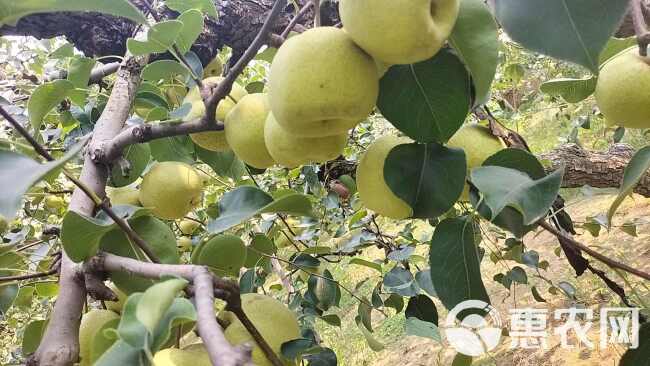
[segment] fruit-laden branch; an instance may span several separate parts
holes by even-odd
[[[597,188],[618,188],[622,181],[624,172],[635,151],[629,144],[612,144],[607,151],[594,151],[586,150],[575,144],[565,144],[548,153],[538,155],[539,160],[545,160],[550,163],[549,170],[555,170],[562,166],[566,167],[561,187],[570,188],[582,187],[586,185]],[[650,173],[645,174],[633,191],[646,197],[650,197]]]
[[[223,331],[216,319],[214,311],[214,294],[226,301],[228,310],[233,312],[243,324],[274,366],[282,366],[282,363],[244,312],[241,305],[239,289],[236,284],[221,279],[215,276],[204,266],[192,265],[172,265],[142,262],[131,258],[117,256],[109,253],[101,253],[89,261],[88,266],[96,272],[106,272],[123,271],[147,278],[158,279],[164,275],[174,275],[184,278],[193,283],[194,287],[194,297],[198,315],[197,324],[199,333],[205,344],[213,364],[218,365],[244,365],[250,362],[250,348],[233,347],[225,338]]]

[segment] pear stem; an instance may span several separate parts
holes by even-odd
[[[631,11],[633,22],[633,24],[637,39],[637,42],[639,46],[639,56],[647,57],[648,46],[650,43],[650,30],[649,30],[644,16],[643,9],[643,0],[631,0]]]

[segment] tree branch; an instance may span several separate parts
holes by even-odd
[[[639,54],[644,57],[648,56],[647,55],[647,49],[650,42],[650,31],[647,26],[643,11],[643,0],[631,0],[630,7],[631,5],[631,13],[633,24],[634,30],[637,38],[637,42],[639,46]]]
[[[646,280],[650,280],[650,274],[614,260],[607,256],[598,252],[583,244],[577,241],[570,236],[556,229],[547,222],[543,220],[538,223],[539,225],[546,230],[557,237],[564,239],[564,241],[575,248],[585,252],[594,258],[604,263],[613,268],[620,269],[624,271],[635,275]]]
[[[39,278],[46,277],[54,275],[58,272],[58,268],[55,268],[45,272],[34,273],[23,275],[10,276],[0,277],[0,283],[5,282],[19,281],[23,280]]]

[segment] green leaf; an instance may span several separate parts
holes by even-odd
[[[197,319],[196,309],[190,300],[183,298],[176,298],[159,322],[154,332],[154,340],[151,348],[153,351],[157,351],[164,347],[169,341],[171,339],[177,335],[173,332],[179,328],[183,329],[187,329],[187,327],[193,326]]]
[[[386,293],[393,293],[402,296],[411,297],[416,295],[421,291],[411,272],[403,268],[396,266],[384,276],[383,283],[384,289]]]
[[[372,350],[376,352],[378,352],[384,349],[385,347],[384,345],[373,337],[371,332],[365,327],[361,321],[359,316],[358,315],[355,319],[358,328],[359,328],[366,339],[367,343]]]
[[[377,105],[384,117],[392,123],[395,127],[414,140],[420,142],[437,142],[444,143],[458,130],[465,120],[471,104],[471,82],[470,77],[465,67],[458,57],[449,49],[442,49],[437,55],[426,61],[410,65],[396,65],[390,68],[380,81],[380,91]]]
[[[61,239],[63,247],[67,255],[75,262],[80,262],[85,260],[96,254],[99,248],[100,241],[105,234],[117,227],[113,220],[102,211],[95,217],[88,217],[71,210],[66,213],[63,219],[61,230]],[[148,211],[140,207],[118,205],[112,208],[118,216],[124,219],[129,220],[145,215]]]
[[[171,9],[180,13],[184,12],[190,9],[197,9],[210,16],[217,18],[218,16],[217,10],[215,4],[212,0],[166,0],[165,5]]]
[[[599,56],[610,37],[617,28],[627,9],[628,1],[624,0],[515,0],[500,0],[495,2],[495,15],[501,25],[512,39],[527,48],[556,58],[573,62],[588,68],[594,74],[598,74]]]
[[[481,300],[489,304],[491,302],[482,281],[478,248],[474,242],[474,231],[473,224],[469,218],[449,218],[442,221],[436,226],[431,243],[429,258],[431,273],[431,278],[439,299],[447,309],[451,309],[465,300]]]
[[[219,210],[220,214],[218,218],[208,223],[208,231],[212,233],[220,233],[249,219],[257,215],[264,213],[282,213],[300,216],[314,216],[309,198],[307,196],[293,192],[275,199],[265,192],[256,187],[246,186],[242,186],[223,195],[219,203]]]
[[[454,358],[452,362],[451,366],[471,366],[472,364],[472,357],[470,356],[465,355],[461,353],[457,353]]]
[[[407,317],[405,323],[405,334],[410,335],[428,338],[434,340],[438,342],[442,342],[442,338],[439,330],[436,324],[413,317]]]
[[[76,0],[25,0],[21,1],[9,0],[0,0],[0,26],[6,24],[14,26],[19,19],[30,14],[41,13],[46,13],[66,11],[74,12],[89,11],[104,13],[127,18],[138,23],[147,23],[146,18],[127,0],[86,0],[82,1]]]
[[[166,223],[152,216],[144,216],[129,220],[129,223],[133,230],[145,241],[156,256],[160,259],[161,263],[168,264],[178,264],[180,259],[176,245],[176,238],[174,233]],[[118,228],[114,228],[102,237],[100,246],[103,250],[116,255],[143,260],[145,256],[140,249],[130,242],[124,233]],[[111,272],[111,278],[115,284],[119,289],[127,294],[144,291],[156,281],[139,277],[128,272]]]
[[[46,320],[33,320],[25,327],[22,340],[22,354],[27,355],[35,352],[39,345],[41,341],[47,322]]]
[[[166,21],[160,22],[150,28],[147,34],[147,40],[141,41],[131,38],[127,39],[127,48],[132,55],[139,56],[154,53],[162,53],[167,51],[171,48],[178,38],[180,33],[183,28],[183,22],[176,20],[170,20]]]
[[[183,27],[176,42],[177,46],[183,55],[188,52],[203,30],[204,22],[202,12],[196,9],[191,9],[182,13],[176,20],[183,22]]]
[[[131,184],[139,178],[146,168],[151,158],[151,150],[148,143],[140,143],[138,144],[129,145],[123,152],[123,158],[129,163],[125,170],[116,163],[112,167],[109,182],[112,187],[123,187]]]
[[[254,235],[249,246],[247,248],[245,267],[250,268],[257,266],[258,267],[266,267],[271,260],[263,254],[272,255],[276,253],[277,249],[273,241],[263,234],[258,234]]]
[[[354,264],[359,265],[373,269],[379,272],[380,273],[382,273],[382,268],[381,264],[380,264],[363,259],[361,258],[355,257],[351,259],[350,258],[349,264]]]
[[[619,366],[650,366],[650,323],[645,323],[640,326],[638,335],[639,345],[636,349],[628,349],[623,355],[619,363]]]
[[[610,207],[607,214],[608,224],[611,226],[612,219],[618,208],[627,196],[631,194],[636,185],[650,168],[650,146],[647,146],[637,151],[628,164],[625,170],[619,194]]]
[[[131,346],[126,342],[119,340],[108,349],[94,365],[95,366],[108,366],[121,365],[144,366],[148,366],[149,364],[144,354],[138,349]]]
[[[94,365],[97,360],[117,341],[117,327],[119,326],[120,318],[114,319],[106,323],[96,332],[95,337],[92,341],[92,346],[90,353],[90,364]]]
[[[485,160],[482,164],[482,166],[498,166],[517,170],[527,174],[527,175],[533,179],[540,179],[546,176],[545,170],[543,166],[536,157],[529,152],[521,149],[513,148],[508,148],[499,151]]]
[[[462,0],[460,4],[460,11],[449,41],[469,70],[475,89],[474,106],[488,102],[491,85],[495,75],[498,64],[498,53],[499,45],[497,24],[483,0]]]
[[[418,295],[410,298],[406,308],[405,313],[406,318],[416,318],[423,321],[438,325],[438,315],[437,310],[434,303],[428,296],[424,295]]]
[[[465,185],[466,171],[465,153],[459,149],[448,148],[436,143],[428,144],[405,144],[394,147],[389,153],[384,166],[384,176],[387,184],[395,194],[412,207],[414,218],[434,218],[447,212],[454,204],[460,196]]]
[[[153,159],[159,162],[172,161],[184,162],[190,164],[194,163],[193,153],[194,151],[194,147],[188,135],[182,135],[184,136],[179,136],[157,139],[150,141],[149,146],[151,150],[151,155]]]
[[[335,314],[327,314],[329,315],[324,315],[319,318],[324,321],[330,325],[341,327],[341,320],[339,316]]]
[[[138,319],[136,314],[137,312],[138,305],[144,293],[136,293],[129,296],[126,301],[122,310],[120,322],[118,329],[119,338],[125,342],[130,346],[140,351],[150,347],[152,341],[152,337],[148,336],[148,332],[146,328]]]
[[[91,72],[96,62],[93,58],[78,57],[71,60],[68,70],[67,80],[71,82],[76,89],[86,89],[90,79]],[[68,94],[71,101],[75,104],[81,107],[85,105],[87,94],[86,90],[71,90]]]
[[[245,165],[232,151],[222,152],[216,152],[203,149],[198,146],[195,146],[196,153],[200,160],[209,165],[216,174],[222,177],[229,177],[236,181],[240,181],[243,175],[247,174]]]
[[[152,335],[160,321],[169,308],[180,291],[187,286],[188,281],[183,279],[170,279],[152,286],[146,290],[137,305],[136,312],[136,317],[147,329]]]
[[[4,216],[7,221],[13,220],[21,205],[21,200],[30,187],[42,180],[54,171],[58,170],[68,161],[77,155],[84,145],[86,140],[72,147],[61,159],[41,164],[23,155],[10,151],[0,149],[0,187],[4,187],[0,190],[0,216]]]
[[[61,46],[52,52],[51,52],[49,57],[52,59],[63,59],[74,56],[74,47],[71,43],[66,43]]]
[[[357,315],[364,327],[371,332],[373,332],[372,321],[372,316],[371,316],[373,308],[369,305],[368,306],[368,301],[366,297],[363,297],[364,301],[360,301],[357,310]]]
[[[8,284],[0,286],[0,315],[4,316],[11,307],[18,294],[19,289],[17,284]]]
[[[57,80],[52,82],[46,83],[39,86],[35,89],[31,95],[27,105],[29,119],[34,130],[38,131],[42,124],[44,118],[50,111],[61,103],[74,88],[74,84],[67,80]]]
[[[547,302],[541,295],[539,292],[539,291],[534,285],[531,289],[532,295],[534,299],[538,302]]]
[[[551,80],[541,84],[540,89],[543,93],[557,97],[561,97],[566,101],[570,103],[576,103],[585,99],[594,93],[596,86],[597,79],[594,76],[580,79],[566,78],[562,78]]]
[[[523,224],[528,225],[533,224],[545,216],[557,196],[561,184],[563,173],[562,168],[541,179],[533,180],[526,174],[513,169],[495,166],[474,168],[471,173],[471,181],[483,195],[483,199],[491,211],[493,219],[500,214],[505,207],[511,207],[523,214]]]
[[[600,53],[600,63],[601,65],[611,58],[615,56],[623,51],[628,49],[631,47],[636,47],[637,45],[636,37],[632,36],[624,39],[616,38],[611,38],[606,45],[604,50]]]
[[[331,306],[336,305],[336,301],[338,285],[334,280],[329,270],[325,270],[322,277],[311,275],[308,280],[308,294],[311,295],[314,301],[314,305],[318,308],[326,312]]]
[[[178,62],[173,60],[158,60],[149,64],[143,69],[142,74],[143,80],[152,81],[165,80],[169,80],[176,76],[179,76],[183,78],[189,76],[189,72],[187,68]]]
[[[437,294],[434,287],[433,288],[433,283],[431,279],[431,269],[427,268],[416,273],[415,277],[416,281],[422,290],[424,290],[428,295],[432,296],[437,297]]]

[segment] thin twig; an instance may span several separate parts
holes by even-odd
[[[646,280],[650,280],[650,274],[614,260],[607,256],[598,252],[583,244],[577,241],[570,236],[558,230],[545,221],[540,221],[539,225],[546,230],[556,236],[565,239],[565,241],[574,247],[583,251],[598,260],[613,268],[617,268],[624,271],[635,275]]]
[[[57,274],[59,270],[58,268],[55,268],[45,272],[33,273],[24,275],[20,275],[0,277],[0,283],[4,282],[8,282],[25,280],[30,279],[41,278],[51,276]]]
[[[310,9],[314,4],[312,1],[308,1],[299,11],[292,19],[285,29],[284,30],[280,35],[281,38],[285,40],[293,30],[296,25],[300,20]]]
[[[312,0],[314,5],[314,27],[320,27],[321,25],[321,15],[320,0]]]
[[[214,124],[214,120],[218,103],[229,94],[236,79],[242,73],[244,69],[256,55],[259,50],[268,40],[270,32],[274,25],[275,21],[287,3],[287,0],[276,0],[266,20],[253,41],[244,53],[232,68],[228,72],[225,78],[216,88],[211,96],[206,100],[206,114],[204,117],[210,124]]]

